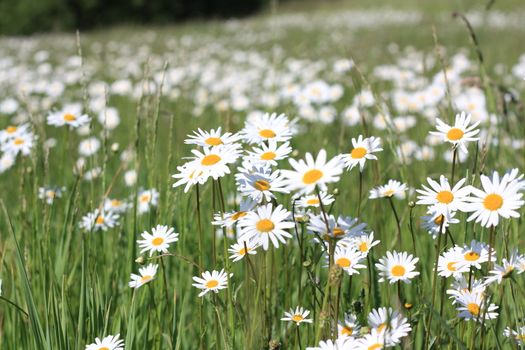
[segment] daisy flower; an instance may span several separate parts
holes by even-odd
[[[255,171],[248,173],[240,173],[236,175],[238,190],[243,196],[249,197],[255,202],[260,203],[264,200],[267,202],[271,201],[275,196],[273,192],[285,193],[289,192],[286,186],[286,180],[279,170],[273,172],[270,168],[255,168]]]
[[[322,149],[315,160],[310,153],[306,153],[305,160],[301,160],[297,161],[293,159],[289,160],[290,164],[294,170],[283,170],[282,172],[288,179],[288,185],[290,190],[299,190],[303,193],[311,193],[317,186],[322,190],[326,190],[326,184],[339,181],[339,176],[342,172],[340,161],[337,157],[333,158],[327,162],[326,159],[326,151]]]
[[[372,329],[371,333],[365,335],[361,338],[357,339],[356,346],[352,349],[361,350],[381,350],[386,346],[385,341],[385,336],[382,332],[378,332],[376,329]]]
[[[156,207],[158,205],[159,193],[156,189],[150,189],[148,190],[143,190],[139,192],[137,202],[138,200],[138,203],[137,210],[139,214],[143,214],[149,212],[152,207]]]
[[[275,113],[270,114],[266,113],[262,115],[247,120],[244,128],[241,132],[247,142],[260,144],[266,141],[274,140],[272,141],[284,142],[290,139],[293,134],[289,119],[283,114],[278,115]]]
[[[207,180],[210,176],[215,180],[231,172],[228,165],[234,163],[240,155],[240,150],[238,144],[231,144],[229,145],[225,145],[208,148],[203,148],[202,151],[196,150],[192,150],[194,156],[191,162],[187,166],[195,170],[197,175],[202,177]]]
[[[214,220],[211,224],[223,227],[231,227],[241,219],[247,215],[249,211],[253,210],[253,208],[258,204],[250,198],[244,198],[240,203],[239,210],[225,213],[218,213],[214,215]]]
[[[467,143],[479,140],[479,138],[475,136],[479,133],[479,129],[475,129],[479,125],[479,121],[478,121],[469,126],[471,119],[471,115],[464,112],[456,115],[453,127],[445,123],[440,118],[436,118],[437,125],[436,127],[438,131],[431,131],[430,134],[440,136],[446,142],[452,143],[454,147],[459,147],[463,152],[468,153],[466,145]]]
[[[369,232],[371,233],[366,233],[360,234],[354,237],[349,237],[342,240],[337,243],[338,246],[353,246],[359,251],[366,257],[368,254],[371,248],[379,244],[381,242],[378,240],[374,240],[374,232]]]
[[[367,257],[353,246],[348,246],[346,247],[336,247],[334,254],[334,263],[342,268],[348,275],[359,274],[359,271],[356,269],[362,269],[367,267],[360,263]]]
[[[469,267],[474,267],[481,270],[481,263],[487,262],[489,259],[489,248],[487,244],[473,240],[472,239],[470,245],[464,245],[461,250],[460,255],[461,259],[458,264],[463,265]],[[493,251],[491,255],[491,260],[494,261],[496,260],[495,252]]]
[[[26,134],[29,128],[29,124],[25,123],[17,126],[15,125],[11,125],[2,130],[0,130],[0,143],[3,143],[11,139],[13,139],[21,135]]]
[[[363,171],[365,164],[366,160],[377,160],[377,157],[372,153],[375,153],[383,150],[380,144],[381,141],[379,137],[373,137],[365,138],[361,135],[359,135],[358,139],[352,138],[351,142],[352,142],[353,147],[349,154],[341,154],[340,157],[344,163],[344,166],[349,170],[353,169],[355,166],[359,165],[361,173]]]
[[[181,166],[178,166],[177,169],[178,173],[173,175],[171,177],[178,180],[171,186],[174,188],[179,187],[177,186],[185,185],[184,191],[186,194],[192,185],[199,184],[203,184],[208,179],[203,176],[203,172],[200,170],[198,170],[196,164],[192,162],[189,162]]]
[[[57,198],[61,198],[64,191],[65,191],[65,187],[40,187],[38,190],[38,195],[39,199],[44,200],[45,200],[46,204],[47,204],[51,205],[54,201]]]
[[[395,198],[401,199],[405,198],[405,192],[407,188],[406,184],[400,182],[396,180],[390,179],[386,185],[380,186],[373,188],[370,192],[369,198],[372,199],[397,197]]]
[[[461,291],[458,296],[456,296],[457,309],[459,312],[458,317],[468,320],[474,320],[483,322],[485,320],[496,319],[499,313],[495,312],[499,307],[493,304],[489,304],[483,293],[467,290],[465,291]]]
[[[452,224],[456,224],[460,222],[458,219],[454,218],[456,212],[451,211],[443,214],[439,213],[434,213],[430,212],[429,215],[421,217],[422,223],[423,228],[430,234],[435,240],[441,229],[441,234],[445,234],[448,228]]]
[[[463,256],[462,249],[456,246],[451,248],[442,254],[438,259],[438,275],[445,278],[453,276],[456,276],[469,271],[469,266],[461,264],[459,263],[464,259]]]
[[[430,178],[427,178],[430,188],[422,184],[423,190],[419,189],[415,190],[419,193],[417,204],[430,206],[429,211],[433,212],[437,215],[442,214],[446,215],[448,212],[460,210],[465,211],[467,208],[469,199],[469,195],[471,191],[471,186],[466,186],[462,188],[466,181],[466,179],[460,179],[452,189],[446,177],[441,174],[439,183]]]
[[[201,297],[207,293],[212,291],[218,294],[219,290],[227,288],[228,282],[229,277],[233,276],[230,272],[229,276],[223,269],[220,272],[215,270],[214,269],[211,273],[208,271],[203,272],[201,275],[202,278],[195,276],[194,275],[193,279],[196,283],[191,284],[195,287],[202,290],[198,296]]]
[[[524,271],[520,269],[521,262],[524,258],[518,254],[517,249],[514,249],[511,253],[509,259],[503,258],[501,264],[495,264],[493,269],[489,272],[490,276],[485,277],[485,284],[487,285],[496,282],[499,284],[501,284],[504,278],[510,277],[515,270],[517,274],[521,274]]]
[[[1,145],[0,149],[4,152],[9,154],[14,157],[20,153],[25,156],[29,155],[33,146],[34,142],[34,134],[31,132],[26,132],[20,134],[13,138],[6,140],[6,142]]]
[[[203,147],[211,147],[230,144],[237,142],[241,138],[238,134],[234,134],[230,132],[222,133],[222,128],[218,126],[217,130],[212,129],[209,131],[204,131],[199,128],[198,131],[194,131],[192,135],[187,135],[188,138],[184,141],[187,144],[194,144]]]
[[[85,215],[81,220],[79,227],[89,232],[104,231],[114,227],[118,224],[119,215],[110,211],[95,209],[94,211]]]
[[[106,198],[104,201],[104,209],[108,211],[111,211],[115,213],[122,214],[126,212],[131,206],[131,204],[123,200]]]
[[[339,337],[345,338],[346,337],[353,337],[356,335],[358,335],[361,327],[360,326],[356,316],[353,314],[348,313],[344,315],[344,322],[340,323],[338,323],[338,333]]]
[[[355,339],[346,337],[348,338],[339,338],[335,340],[335,342],[330,339],[323,341],[322,339],[319,343],[317,347],[306,347],[306,350],[346,350],[357,349]]]
[[[410,280],[420,274],[415,270],[415,266],[419,259],[406,252],[397,253],[395,250],[392,254],[389,250],[384,258],[383,256],[375,265],[379,272],[380,277],[379,282],[382,282],[388,280],[391,284],[400,281],[407,283],[411,282]]]
[[[227,250],[232,254],[229,258],[234,262],[236,262],[244,258],[246,254],[253,255],[257,254],[256,250],[259,245],[258,242],[254,242],[246,241],[239,240],[238,242],[230,246],[231,247]]]
[[[149,282],[153,280],[156,274],[158,269],[158,265],[156,264],[150,264],[145,267],[140,268],[139,271],[139,275],[131,273],[133,274],[130,275],[131,281],[127,284],[132,288],[136,288],[136,289]]]
[[[277,166],[277,161],[279,160],[286,159],[292,151],[292,149],[289,142],[285,142],[280,145],[274,140],[270,140],[267,144],[262,142],[259,147],[254,147],[252,151],[248,151],[245,158],[249,161],[254,164],[265,164],[273,166]]]
[[[525,326],[522,326],[516,330],[512,329],[508,327],[504,330],[504,333],[503,333],[505,337],[512,338],[516,343],[516,344],[520,346],[525,345]]]
[[[318,234],[321,238],[327,240],[331,238],[339,240],[344,238],[362,235],[367,226],[367,223],[359,223],[357,218],[346,217],[340,216],[336,218],[331,214],[327,216],[327,219],[329,232],[327,232],[327,224],[324,215],[322,214],[311,216],[307,228],[310,232]]]
[[[285,209],[280,205],[273,209],[273,204],[269,204],[258,207],[255,211],[248,212],[239,222],[239,225],[242,229],[241,240],[248,240],[259,243],[263,248],[264,250],[268,250],[270,240],[276,249],[279,247],[279,241],[284,244],[286,242],[285,238],[292,238],[291,234],[285,230],[294,227],[294,223],[287,220],[291,217],[290,212]]]
[[[152,232],[151,234],[145,231],[141,234],[143,240],[138,240],[139,247],[142,248],[141,253],[148,251],[150,256],[152,256],[154,252],[158,252],[167,253],[169,247],[171,243],[178,241],[178,235],[180,234],[174,232],[174,228],[163,225],[158,225],[154,228],[152,228]]]
[[[118,334],[116,335],[110,335],[102,339],[102,340],[97,337],[94,344],[87,345],[85,350],[123,350],[124,348],[124,341],[118,338],[121,336]]]
[[[84,140],[80,142],[78,147],[78,151],[81,156],[88,157],[94,155],[100,149],[101,145],[101,143],[99,139],[95,137],[91,137],[89,138]]]
[[[284,313],[284,317],[280,319],[282,320],[280,321],[289,321],[294,322],[297,326],[302,323],[312,323],[313,321],[314,320],[310,319],[307,318],[310,313],[310,311],[302,308],[302,307],[297,306],[295,310],[292,308],[287,312]]]
[[[518,169],[514,169],[506,174],[501,178],[497,172],[493,173],[492,179],[484,175],[480,176],[482,186],[482,190],[475,188],[471,188],[472,196],[468,199],[470,202],[464,211],[473,212],[468,218],[468,222],[474,220],[481,223],[483,227],[497,226],[499,222],[499,217],[508,218],[517,218],[521,215],[517,211],[525,202],[522,198],[524,193],[520,193],[524,186],[524,182],[522,181],[523,175],[518,177]]]
[[[82,114],[82,108],[80,104],[73,104],[64,107],[61,111],[52,112],[48,115],[47,120],[48,125],[59,127],[66,125],[73,128],[77,128],[88,124],[91,119],[86,114]]]
[[[394,310],[391,308],[382,307],[377,309],[373,309],[368,316],[368,321],[369,325],[372,329],[372,332],[376,331],[381,335],[384,341],[386,346],[394,346],[400,342],[401,338],[406,336],[412,330],[407,318],[403,317],[399,312]]]
[[[333,196],[324,191],[321,191],[317,197],[317,194],[307,195],[302,197],[298,200],[297,201],[297,206],[300,208],[308,208],[310,207],[319,208],[321,203],[322,203],[323,206],[327,206],[333,203],[335,200]],[[319,196],[321,199],[321,201],[319,201]]]

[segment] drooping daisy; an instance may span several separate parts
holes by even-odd
[[[513,339],[516,343],[517,345],[521,346],[525,345],[525,326],[522,326],[515,330],[508,327],[504,329],[504,336]]]
[[[6,140],[6,142],[1,145],[0,149],[4,152],[9,154],[14,157],[20,153],[25,156],[29,155],[33,146],[34,142],[34,134],[31,132],[26,132],[21,134],[20,134],[13,138]]]
[[[242,138],[240,135],[229,132],[222,133],[222,128],[218,126],[217,130],[211,129],[210,131],[206,131],[199,129],[193,132],[193,135],[188,135],[188,138],[183,143],[197,145],[203,147],[211,147],[230,144],[238,141]]]
[[[338,333],[339,337],[354,337],[359,334],[360,328],[361,328],[356,316],[356,315],[348,313],[344,315],[344,322],[340,323],[338,323]]]
[[[353,169],[355,166],[359,165],[361,173],[363,171],[365,164],[366,160],[377,160],[377,157],[373,153],[379,152],[383,150],[380,144],[381,141],[379,137],[373,137],[365,138],[361,135],[359,135],[358,139],[352,138],[351,142],[352,142],[353,147],[349,154],[341,154],[340,157],[344,163],[344,166],[349,170]]]
[[[248,173],[243,172],[236,175],[238,190],[244,196],[250,197],[255,202],[260,203],[264,200],[268,202],[275,198],[274,192],[281,193],[287,193],[289,192],[286,186],[286,180],[279,170],[273,171],[269,168],[264,167],[260,168],[255,167],[255,171]]]
[[[366,265],[360,264],[367,257],[353,246],[348,246],[346,247],[337,247],[334,252],[334,263],[342,268],[348,275],[359,274],[359,271],[356,269],[361,269],[366,268]]]
[[[471,119],[471,115],[464,112],[456,115],[454,125],[450,126],[438,118],[436,118],[437,126],[436,125],[438,131],[432,131],[429,133],[442,137],[444,141],[452,143],[455,147],[459,147],[463,152],[468,153],[466,143],[479,140],[479,138],[475,136],[479,133],[479,129],[474,129],[481,123],[478,121],[469,126]]]
[[[470,203],[465,210],[472,213],[467,220],[472,221],[480,222],[483,227],[498,226],[500,216],[506,219],[513,217],[516,218],[520,216],[518,210],[525,202],[522,198],[523,196],[522,190],[525,183],[522,181],[523,175],[518,176],[518,169],[514,169],[507,173],[500,179],[498,172],[493,173],[492,179],[484,175],[480,176],[482,186],[482,190],[472,187],[472,196],[468,199]]]
[[[331,214],[326,216],[327,221],[325,221],[325,215],[321,213],[317,215],[311,215],[309,225],[308,223],[307,229],[311,232],[316,233],[324,240],[334,239],[339,240],[349,237],[355,237],[359,235],[362,235],[367,226],[367,223],[359,223],[357,218],[346,217],[340,216],[336,218]],[[327,233],[327,225],[329,230]]]
[[[177,186],[185,185],[184,191],[186,194],[192,186],[196,184],[204,184],[208,177],[202,176],[203,172],[196,168],[198,168],[194,162],[189,162],[181,166],[178,166],[177,169],[178,173],[172,175],[172,179],[173,178],[178,180],[171,186],[174,188],[179,187]]]
[[[292,151],[289,142],[285,142],[280,145],[274,140],[270,140],[268,144],[264,143],[260,143],[260,147],[254,147],[253,150],[248,152],[246,158],[248,160],[254,164],[267,164],[272,166],[276,166],[278,160],[286,159]]]
[[[73,104],[65,106],[62,110],[50,113],[47,118],[48,125],[52,125],[58,127],[66,125],[73,128],[77,128],[88,124],[91,119],[86,114],[82,114],[82,106],[79,104]]]
[[[454,218],[456,212],[451,211],[444,213],[428,213],[431,215],[423,216],[421,217],[423,229],[424,227],[430,235],[432,235],[433,239],[437,238],[441,229],[441,234],[445,234],[448,228],[452,224],[456,224],[460,222],[458,219]]]
[[[260,206],[254,211],[249,212],[239,221],[239,225],[242,229],[241,239],[257,242],[262,246],[264,250],[268,250],[270,240],[276,249],[279,247],[279,241],[284,244],[286,242],[285,238],[292,238],[291,234],[285,230],[294,227],[294,223],[290,220],[290,212],[285,209],[280,205],[273,209],[273,205],[271,203],[266,205]]]
[[[284,142],[290,139],[293,134],[289,119],[283,114],[278,115],[275,113],[270,114],[266,113],[265,114],[257,116],[246,121],[245,126],[241,132],[247,142],[260,144],[265,141],[269,141],[271,140],[279,142]]]
[[[317,186],[322,190],[326,191],[326,184],[338,181],[342,170],[339,158],[336,157],[326,162],[326,151],[321,148],[316,160],[310,153],[306,153],[305,160],[301,160],[297,161],[293,159],[289,160],[290,164],[294,170],[283,170],[282,172],[288,179],[288,185],[290,190],[299,190],[303,193],[311,193]]]
[[[178,235],[180,234],[174,232],[174,228],[163,225],[158,225],[152,229],[152,233],[151,234],[146,231],[144,231],[141,235],[143,239],[137,241],[141,249],[142,247],[141,253],[148,251],[150,256],[152,256],[154,252],[158,252],[167,253],[169,247],[171,243],[178,241]]]
[[[446,214],[450,212],[459,210],[463,211],[467,208],[469,197],[472,187],[468,186],[462,187],[465,183],[467,179],[460,179],[452,189],[446,177],[441,174],[439,183],[430,178],[427,178],[430,188],[422,184],[423,190],[419,189],[415,190],[419,193],[417,204],[425,205],[429,206],[429,211],[434,212],[436,215],[441,214]]]
[[[222,268],[221,272],[214,270],[212,272],[206,271],[201,274],[201,278],[194,275],[193,279],[196,283],[191,284],[195,287],[202,290],[198,296],[201,297],[207,293],[211,291],[218,293],[220,289],[224,289],[228,287],[228,278],[234,275],[230,273],[229,276]]]
[[[416,264],[420,258],[414,257],[406,252],[399,253],[395,251],[393,253],[387,250],[386,256],[382,257],[375,265],[379,272],[380,277],[379,282],[382,282],[388,280],[391,284],[400,281],[407,283],[411,282],[410,280],[420,274],[415,270]]]
[[[244,198],[240,203],[239,210],[225,213],[218,213],[214,215],[214,220],[211,224],[224,227],[231,227],[241,219],[247,215],[249,211],[253,210],[253,208],[258,204],[250,198]]]
[[[231,254],[229,258],[234,262],[236,262],[244,258],[246,254],[253,255],[257,254],[256,250],[259,245],[259,242],[254,242],[238,240],[237,243],[233,244],[228,250]]]
[[[508,278],[514,273],[520,274],[524,271],[520,267],[523,256],[518,254],[517,249],[513,249],[508,259],[504,258],[502,260],[501,265],[497,264],[494,264],[494,268],[489,272],[489,276],[485,277],[485,284],[487,285],[496,282],[499,284],[501,284],[504,278]]]
[[[390,179],[386,185],[379,186],[370,190],[369,199],[384,198],[395,197],[399,199],[405,198],[405,192],[407,188],[406,184],[400,182],[396,180]]]
[[[65,191],[65,187],[57,187],[51,186],[53,187],[40,187],[38,191],[38,197],[46,202],[46,204],[47,204],[51,205],[54,201],[57,198],[61,198],[64,191]]]
[[[462,249],[456,246],[451,248],[442,254],[438,259],[438,275],[442,277],[446,277],[457,276],[465,272],[469,272],[469,266],[459,263],[464,259],[463,256]]]
[[[137,198],[138,203],[137,210],[139,214],[143,214],[149,212],[151,208],[155,207],[158,205],[159,193],[156,189],[150,189],[148,190],[143,190],[138,193],[138,200]]]
[[[153,280],[157,272],[158,268],[158,264],[150,264],[145,267],[140,268],[139,271],[139,275],[131,273],[133,274],[130,275],[131,281],[127,284],[132,288],[138,288],[147,283]]]
[[[470,245],[464,245],[461,250],[461,256],[462,260],[457,263],[460,265],[464,265],[468,267],[474,267],[481,270],[481,263],[487,262],[489,259],[489,248],[487,244],[472,239]],[[491,260],[495,262],[496,256],[494,250],[491,255]]]
[[[302,197],[296,202],[298,207],[301,208],[308,208],[310,207],[319,208],[321,203],[324,207],[329,205],[333,203],[335,201],[334,196],[323,191],[319,193],[320,196],[316,194],[306,195]],[[322,198],[320,202],[319,197]]]
[[[229,164],[234,164],[240,154],[240,150],[238,144],[230,144],[208,148],[203,148],[202,151],[198,150],[191,150],[194,155],[191,162],[187,166],[194,170],[197,175],[203,177],[205,180],[211,177],[215,180],[225,175],[230,173]]]
[[[354,237],[352,236],[345,239],[339,241],[337,245],[346,246],[344,245],[353,246],[363,254],[367,256],[371,248],[379,244],[381,242],[378,240],[374,240],[374,232],[369,232],[371,233],[366,233],[360,234]]]
[[[115,213],[122,214],[126,212],[132,205],[126,201],[124,200],[106,198],[104,202],[104,209]]]
[[[111,211],[95,209],[94,211],[89,213],[84,216],[79,224],[79,227],[89,232],[104,231],[114,227],[118,224],[119,215]]]
[[[119,339],[120,335],[121,334],[116,334],[118,335],[110,335],[102,339],[102,340],[97,337],[94,343],[87,345],[85,350],[124,350],[124,340]]]
[[[452,276],[454,279],[449,289],[446,290],[446,294],[448,294],[452,300],[453,305],[457,304],[457,299],[465,292],[484,294],[486,289],[486,286],[483,280],[474,278],[467,278],[462,274]]]
[[[287,321],[294,322],[297,326],[302,323],[312,323],[313,321],[314,320],[310,319],[307,318],[310,313],[310,311],[305,309],[302,307],[297,306],[294,311],[293,307],[287,312],[284,313],[284,317],[280,319],[282,320],[280,321]]]
[[[498,314],[496,311],[499,307],[493,304],[488,304],[488,301],[483,293],[466,290],[460,292],[456,298],[457,308],[459,312],[458,317],[468,320],[474,320],[480,322],[487,320],[498,318]]]

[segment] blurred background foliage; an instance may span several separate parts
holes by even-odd
[[[284,0],[0,0],[0,34],[7,35],[24,35],[38,32],[59,31],[65,31],[79,29],[84,30],[98,28],[102,26],[126,23],[144,24],[149,23],[161,24],[179,22],[193,18],[224,18],[246,16],[276,5]]]

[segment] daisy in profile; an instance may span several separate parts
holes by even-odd
[[[95,209],[94,211],[85,215],[81,220],[79,227],[89,232],[104,231],[114,227],[118,224],[119,215],[110,211]]]
[[[370,333],[365,335],[357,340],[356,343],[357,347],[352,348],[358,350],[380,350],[386,347],[385,340],[385,336],[382,332],[378,332],[375,328]]]
[[[214,220],[211,224],[223,227],[231,227],[241,219],[247,215],[251,211],[258,204],[250,198],[244,198],[240,203],[239,210],[224,213],[218,213],[214,215]]]
[[[430,188],[422,184],[423,190],[419,189],[415,190],[419,193],[417,204],[425,205],[429,206],[429,210],[437,215],[442,214],[446,214],[450,212],[459,210],[464,211],[468,208],[469,194],[471,193],[472,187],[468,186],[463,187],[467,179],[460,179],[452,188],[445,176],[441,175],[439,183],[430,178],[427,178]]]
[[[158,225],[152,229],[152,233],[151,234],[146,231],[144,231],[141,235],[143,239],[137,241],[141,249],[142,247],[141,253],[148,251],[150,256],[152,256],[154,252],[158,252],[167,253],[169,247],[171,243],[178,241],[178,235],[180,234],[174,232],[174,228],[163,225]]]
[[[85,350],[124,350],[124,341],[118,338],[121,336],[118,334],[116,335],[110,335],[102,339],[102,340],[97,337],[94,343],[87,345]]]
[[[354,237],[350,237],[343,240],[339,241],[337,245],[341,245],[343,246],[348,245],[353,246],[359,251],[366,257],[368,254],[371,248],[379,244],[381,242],[378,240],[374,240],[374,232],[369,232],[371,233],[366,233],[360,234]]]
[[[456,212],[451,211],[444,213],[434,213],[430,212],[429,215],[421,217],[422,223],[423,228],[435,239],[438,237],[438,233],[445,234],[448,228],[452,224],[456,224],[460,222],[458,219],[454,218]]]
[[[310,217],[310,221],[307,227],[309,231],[319,236],[325,240],[334,239],[338,240],[350,237],[354,237],[363,234],[367,226],[367,223],[359,223],[357,218],[339,216],[337,218],[331,214],[327,216],[327,222],[325,222],[325,217],[322,213],[318,215],[313,215]],[[328,226],[329,232],[327,232],[327,224]]]
[[[286,244],[286,238],[290,238],[293,236],[288,232],[286,230],[294,227],[294,223],[289,220],[291,215],[281,204],[274,209],[272,204],[269,204],[260,206],[254,211],[249,212],[239,221],[239,225],[242,229],[241,238],[243,240],[249,240],[260,244],[264,250],[268,250],[270,240],[276,249],[279,247],[279,242]]]
[[[30,154],[34,144],[34,134],[31,132],[26,132],[21,134],[20,134],[13,138],[8,139],[6,142],[1,145],[0,149],[4,152],[16,157],[19,153],[25,156]]]
[[[227,288],[228,284],[228,278],[234,275],[232,274],[227,274],[223,269],[219,271],[214,270],[210,272],[208,271],[203,272],[200,277],[194,276],[193,279],[196,283],[191,284],[195,287],[202,290],[198,296],[201,297],[207,293],[211,291],[217,294],[221,290]]]
[[[461,254],[460,255],[461,259],[458,264],[466,266],[470,268],[471,266],[481,270],[481,263],[487,262],[489,259],[489,248],[487,244],[473,240],[472,239],[470,245],[464,245],[461,250]],[[491,257],[491,261],[495,261],[496,255],[493,250]]]
[[[326,191],[326,184],[339,181],[339,176],[342,172],[340,161],[337,157],[333,158],[327,162],[325,149],[321,149],[316,159],[309,153],[306,153],[305,160],[301,160],[297,161],[293,159],[289,160],[290,164],[294,170],[283,170],[282,172],[288,179],[288,185],[290,190],[298,190],[302,193],[311,193],[317,186],[322,190]]]
[[[257,253],[256,250],[259,245],[258,242],[254,242],[238,240],[235,244],[231,245],[228,250],[230,254],[233,254],[229,257],[234,263],[244,258],[246,254],[250,255],[254,255]]]
[[[312,323],[313,321],[314,320],[310,319],[307,318],[310,313],[310,311],[302,308],[302,307],[297,306],[294,311],[293,307],[287,312],[284,313],[284,317],[280,319],[282,320],[280,321],[285,321],[294,322],[297,326],[302,323]]]
[[[203,176],[203,172],[196,167],[195,163],[190,162],[176,168],[178,172],[171,177],[177,180],[172,186],[174,188],[178,187],[185,184],[184,191],[186,194],[192,186],[196,184],[203,184],[208,179]]]
[[[262,144],[263,142],[273,140],[273,141],[282,142],[288,141],[293,136],[293,131],[291,127],[289,119],[283,114],[278,115],[275,113],[270,114],[266,113],[247,120],[244,128],[241,132],[247,142],[250,143]]]
[[[372,199],[397,197],[395,198],[401,199],[405,198],[405,192],[407,188],[406,184],[400,182],[396,180],[390,179],[386,185],[380,186],[373,188],[370,192],[369,198]]]
[[[346,247],[336,247],[334,254],[334,263],[342,268],[348,275],[359,274],[358,269],[366,268],[366,265],[361,264],[366,257],[365,255],[358,250],[353,246],[348,246]]]
[[[156,189],[150,189],[148,190],[141,190],[138,194],[138,200],[137,198],[138,203],[137,210],[139,214],[143,214],[149,212],[151,208],[155,207],[158,205],[159,193]]]
[[[66,125],[72,128],[78,128],[85,125],[89,123],[91,119],[86,114],[82,114],[82,109],[81,104],[73,104],[65,106],[62,110],[50,113],[47,118],[47,124],[53,126],[60,127]]]
[[[448,125],[438,118],[436,118],[437,126],[437,131],[430,132],[431,134],[439,136],[446,142],[452,143],[454,147],[459,147],[463,152],[468,153],[466,145],[467,143],[479,140],[479,138],[475,136],[479,133],[479,129],[476,129],[480,122],[478,121],[469,126],[471,119],[471,115],[464,112],[457,114],[455,118],[455,122],[453,126]]]
[[[438,259],[438,275],[445,278],[453,276],[457,276],[469,271],[469,266],[460,263],[464,259],[463,256],[462,249],[456,246],[449,249],[441,255]]]
[[[420,274],[415,270],[416,264],[420,258],[414,257],[406,252],[399,253],[395,251],[393,253],[388,251],[385,256],[380,259],[375,265],[379,272],[380,277],[379,282],[382,282],[388,280],[391,284],[400,281],[407,283],[410,283],[413,278]]]
[[[456,298],[457,309],[459,312],[458,317],[468,320],[474,320],[480,322],[487,320],[498,318],[498,314],[496,311],[499,307],[493,304],[489,304],[484,294],[476,291],[471,291],[467,290],[460,291]]]
[[[472,195],[468,200],[470,202],[465,211],[473,213],[466,219],[470,221],[474,220],[480,223],[483,227],[497,226],[501,217],[506,219],[511,218],[518,218],[520,215],[518,211],[525,202],[522,198],[524,194],[519,192],[523,190],[525,183],[522,179],[524,175],[518,176],[518,169],[513,169],[502,177],[496,172],[493,173],[492,179],[484,175],[480,176],[482,189],[472,188]]]
[[[269,168],[256,168],[256,170],[250,173],[245,173],[243,172],[236,175],[238,190],[242,195],[250,198],[255,202],[260,203],[264,201],[269,202],[275,197],[274,192],[281,193],[287,193],[289,192],[286,186],[286,180],[284,176],[282,176],[279,170],[273,171]]]
[[[520,274],[524,271],[520,268],[524,258],[522,255],[519,255],[517,249],[513,249],[508,259],[504,258],[502,260],[501,265],[497,264],[494,264],[494,268],[489,272],[489,276],[485,277],[485,284],[487,285],[492,283],[496,283],[501,284],[504,279],[510,277],[513,273]]]
[[[258,147],[254,147],[251,151],[247,152],[246,159],[254,164],[262,164],[266,165],[277,166],[277,161],[282,160],[287,158],[292,151],[292,149],[289,142],[285,142],[280,145],[274,140],[271,140],[267,143],[261,143]]]
[[[124,200],[106,198],[104,201],[104,209],[108,211],[111,211],[115,213],[122,214],[126,212],[131,206],[131,204]]]
[[[513,339],[516,343],[517,345],[521,346],[525,345],[525,326],[522,326],[515,330],[508,327],[504,330],[504,336]]]
[[[234,164],[240,154],[240,150],[238,144],[232,144],[228,145],[218,146],[210,148],[203,148],[202,151],[198,150],[191,150],[194,155],[191,162],[188,166],[205,179],[211,177],[215,180],[225,175],[230,173],[229,164]]]
[[[158,269],[158,265],[156,264],[150,264],[145,267],[140,268],[139,271],[139,275],[133,273],[130,275],[131,281],[128,283],[129,287],[134,288],[136,289],[153,280],[156,274]]]
[[[39,199],[43,200],[49,205],[53,204],[54,200],[57,198],[61,198],[65,189],[65,187],[40,187],[38,191],[38,195]]]
[[[209,131],[204,131],[199,128],[198,131],[194,131],[192,135],[188,135],[186,140],[184,142],[187,144],[194,144],[203,147],[211,147],[230,144],[237,142],[241,137],[238,135],[230,132],[222,133],[222,128],[218,126],[217,130],[212,129]]]
[[[386,346],[394,346],[400,342],[403,337],[407,336],[412,329],[406,318],[402,316],[399,312],[394,310],[391,308],[382,307],[377,309],[373,309],[368,316],[368,322],[373,331],[377,331],[382,337],[384,340]]]
[[[308,208],[310,207],[319,208],[321,203],[324,206],[328,206],[332,204],[335,200],[333,196],[324,191],[322,191],[318,197],[317,194],[306,195],[299,198],[296,203],[299,208]],[[321,202],[319,199],[320,196]]]
[[[361,328],[357,319],[356,315],[348,313],[344,315],[344,322],[340,323],[338,323],[338,333],[339,337],[345,338],[346,337],[354,337],[359,334]]]
[[[349,154],[341,154],[340,157],[343,162],[345,167],[349,170],[353,169],[355,166],[359,165],[361,173],[363,171],[365,164],[366,160],[378,160],[374,153],[379,152],[383,150],[380,143],[381,141],[379,137],[373,137],[365,138],[361,135],[359,135],[358,139],[352,138],[351,142],[352,142],[353,147]]]

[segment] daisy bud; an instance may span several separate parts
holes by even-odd
[[[331,268],[329,274],[329,281],[330,285],[335,286],[339,285],[342,279],[343,275],[343,270],[341,266],[337,264],[334,264]]]
[[[293,150],[291,154],[293,158],[294,157],[300,156],[299,155],[299,151],[297,150]]]
[[[333,195],[334,196],[338,196],[340,192],[338,188],[335,188],[332,193]]]
[[[308,268],[310,265],[311,267],[311,261],[309,260],[305,260],[303,263],[303,267]]]
[[[143,265],[145,262],[145,260],[143,256],[139,256],[135,261],[137,263],[141,265]]]
[[[271,341],[270,339],[269,346],[268,344],[270,350],[277,350],[281,348],[281,343],[277,340],[272,339]]]
[[[414,201],[410,201],[408,204],[408,205],[410,208],[414,208],[415,206],[415,202]]]
[[[405,303],[404,306],[405,309],[409,310],[413,308],[413,304],[411,303]]]
[[[114,143],[111,145],[111,149],[113,152],[117,152],[119,149],[119,145],[118,143]]]

